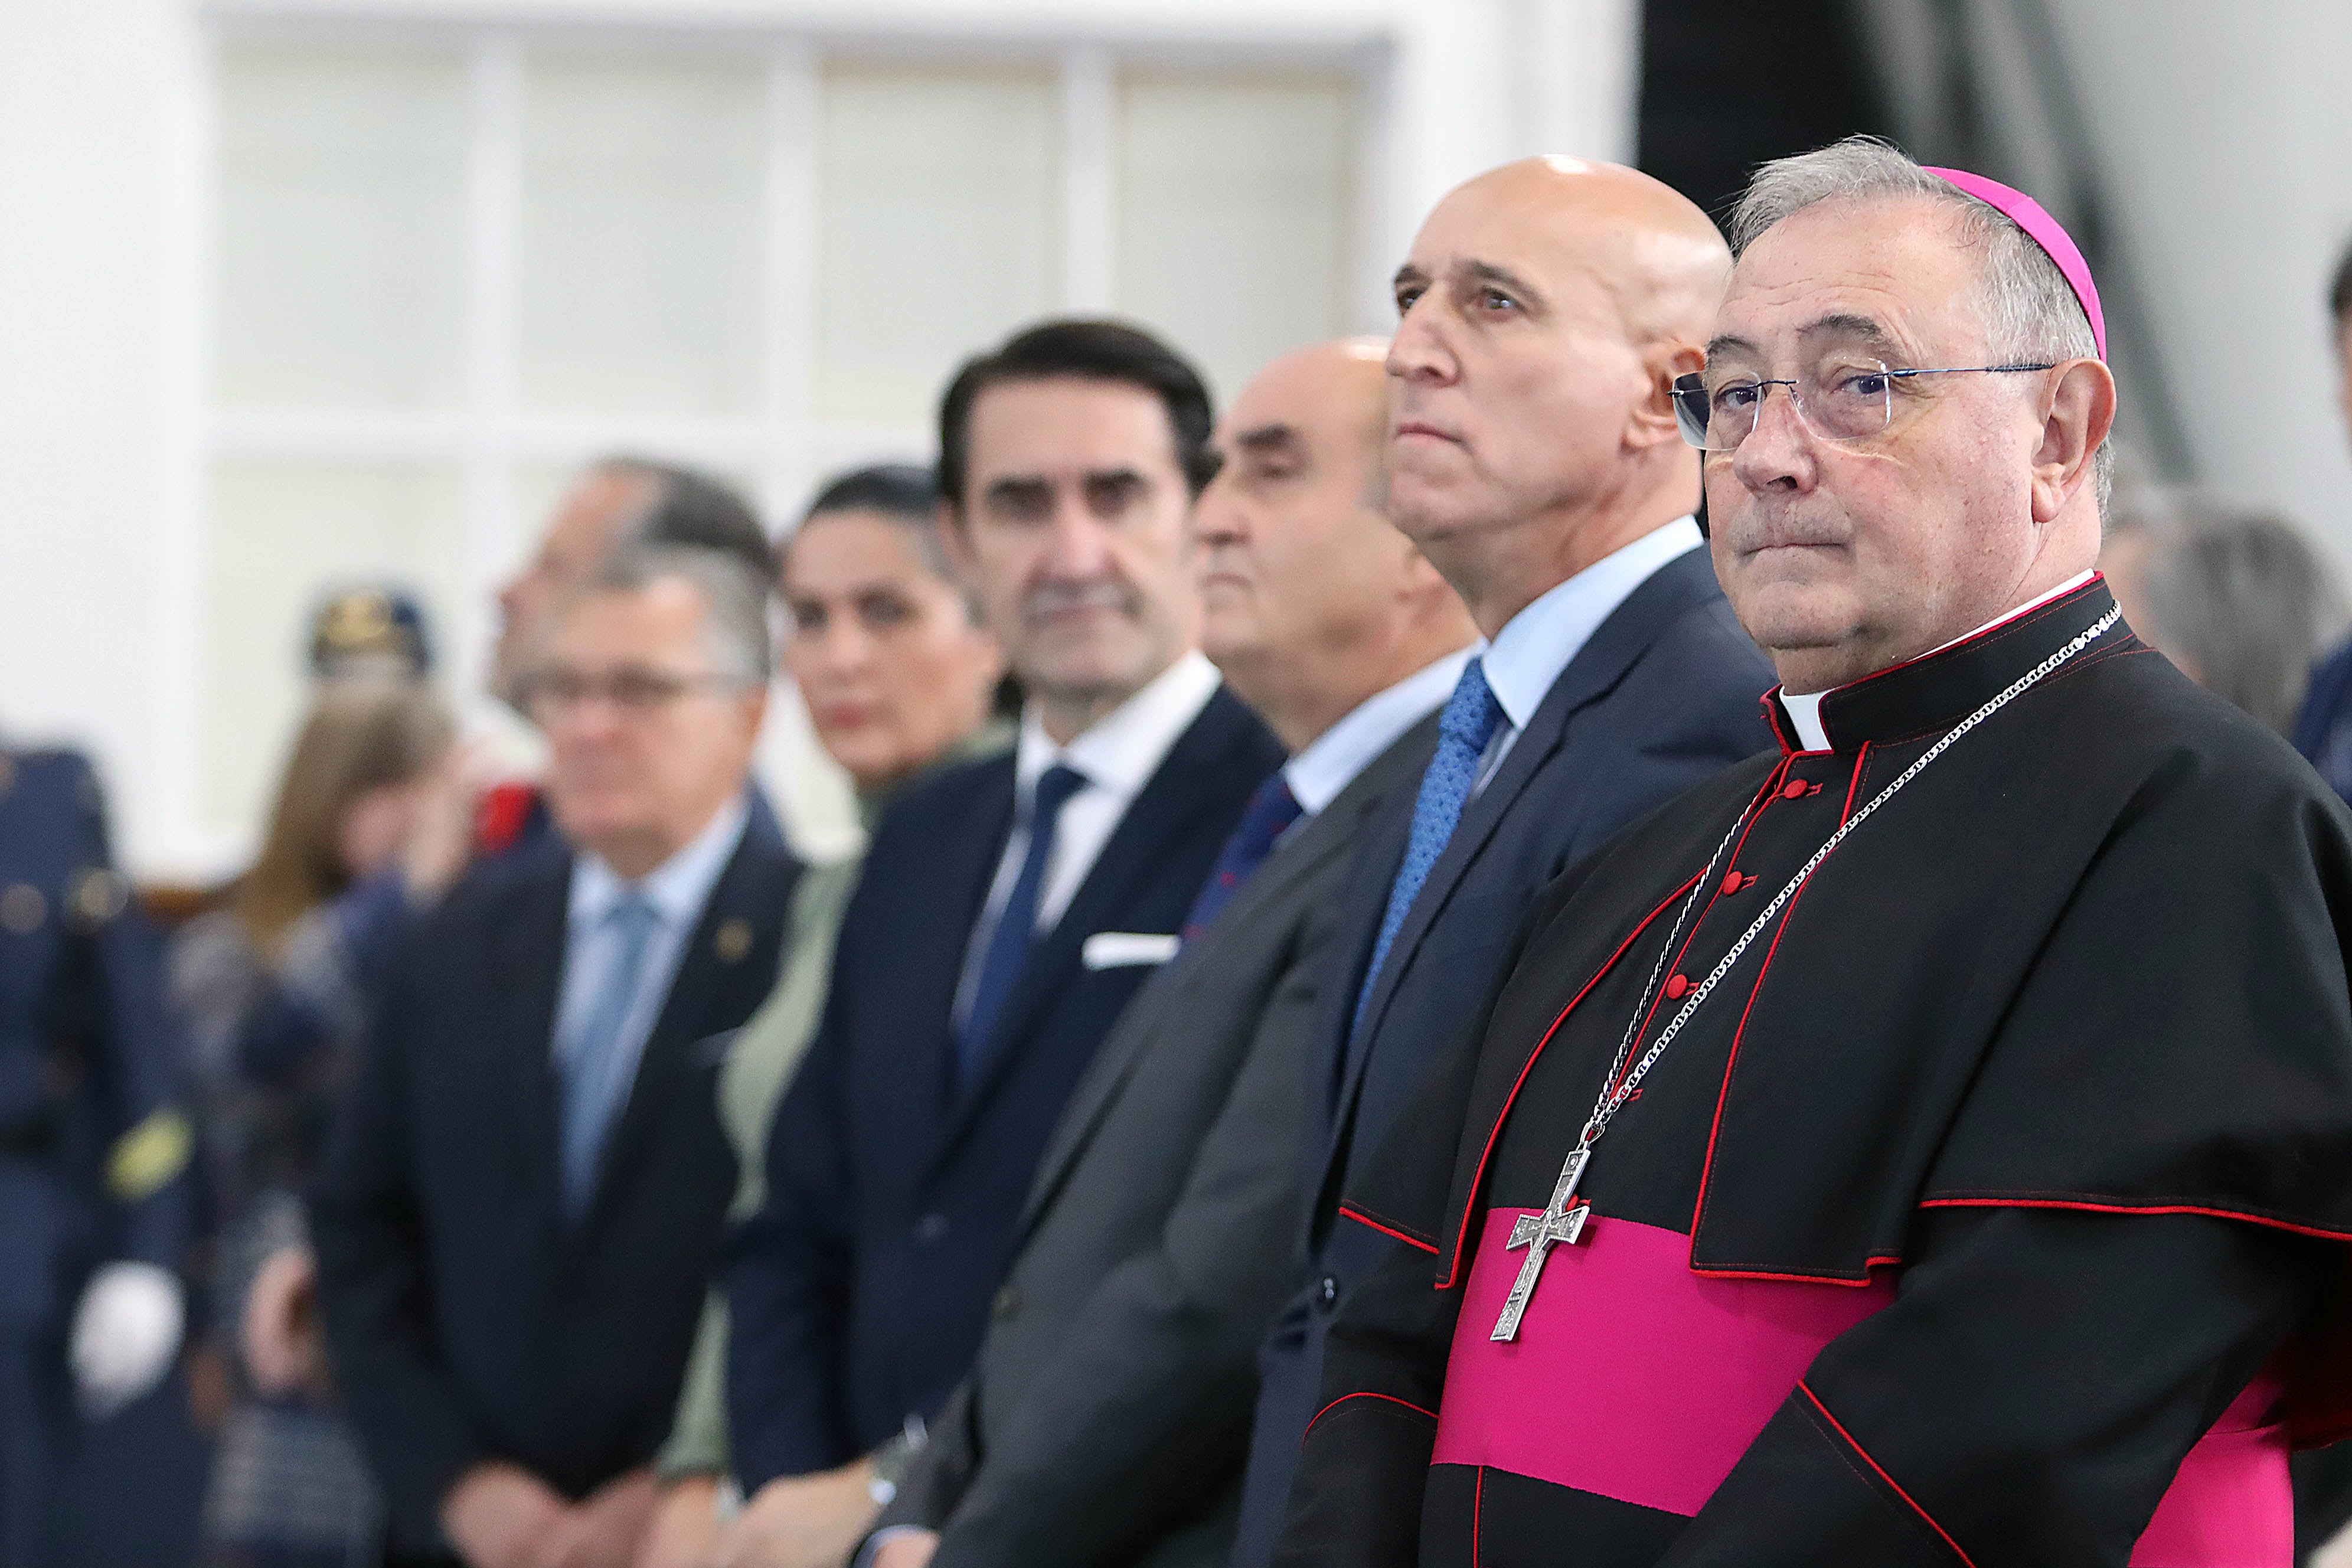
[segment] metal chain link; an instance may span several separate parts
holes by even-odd
[[[1685,902],[1646,984],[1590,1117],[1570,1158],[1591,1148],[1696,1010],[1801,885],[1843,840],[1965,734],[2086,647],[2119,622],[2121,608],[2113,606],[2099,620],[2002,690],[1953,728],[1833,832],[1770,901],[1686,1000],[1629,1075],[1618,1079],[1651,1005],[1660,976],[1692,910],[1709,888],[1717,860],[1763,802],[1750,802],[1715,852]]]

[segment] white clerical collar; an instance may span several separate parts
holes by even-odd
[[[1285,778],[1307,817],[1324,810],[1363,770],[1407,730],[1445,703],[1472,652],[1467,647],[1443,658],[1370,698],[1302,748],[1285,767]]]
[[[698,835],[654,870],[632,883],[593,852],[583,849],[579,854],[568,900],[568,920],[576,927],[592,926],[602,920],[626,893],[634,889],[654,905],[666,925],[676,926],[695,920],[733,854],[749,822],[746,791],[734,792]]]
[[[1831,743],[1820,716],[1820,707],[1827,692],[1792,694],[1782,691],[1780,701],[1800,742],[1800,751],[1830,751]],[[2055,587],[1992,618],[1975,629],[1916,657],[1925,658],[1972,639],[2088,584],[2098,574],[2095,568],[2076,574]]]
[[[1705,542],[1693,517],[1686,516],[1665,524],[1624,545],[1532,601],[1499,630],[1491,644],[1478,649],[1486,680],[1514,732],[1525,727],[1561,674],[1609,616],[1659,569]]]

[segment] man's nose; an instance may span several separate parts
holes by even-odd
[[[1733,474],[1750,491],[1775,488],[1806,489],[1811,487],[1817,468],[1814,438],[1802,419],[1787,386],[1765,386],[1754,426],[1731,454]]]
[[[1055,510],[1043,566],[1046,574],[1058,579],[1086,581],[1102,575],[1110,561],[1108,526],[1074,493],[1064,498]]]
[[[1191,526],[1195,541],[1205,547],[1245,543],[1249,535],[1246,510],[1240,502],[1228,481],[1222,477],[1208,487],[1194,508]]]
[[[1424,294],[1402,314],[1384,364],[1389,375],[1405,382],[1451,382],[1458,373],[1458,363],[1447,340],[1441,314],[1430,294]]]

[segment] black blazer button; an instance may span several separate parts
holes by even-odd
[[[1017,1315],[1024,1304],[1021,1295],[1013,1287],[1008,1285],[998,1290],[993,1302],[993,1316],[1000,1321],[1007,1321]]]
[[[918,1222],[915,1233],[918,1240],[926,1243],[935,1243],[945,1237],[949,1228],[948,1221],[943,1215],[933,1213],[922,1216]]]

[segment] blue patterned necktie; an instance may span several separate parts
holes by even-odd
[[[1045,871],[1050,859],[1060,810],[1089,781],[1075,769],[1058,763],[1045,770],[1036,783],[1030,816],[1027,850],[1015,881],[992,931],[972,990],[970,1008],[958,1040],[957,1065],[960,1084],[968,1086],[976,1080],[989,1038],[1015,987],[1034,943]]]
[[[1413,903],[1451,838],[1477,778],[1479,762],[1506,717],[1484,674],[1482,658],[1470,659],[1440,716],[1438,744],[1420,784],[1406,851],[1396,875],[1358,1000],[1349,1035],[1359,1029],[1384,962]]]
[[[584,1215],[593,1190],[597,1165],[612,1123],[634,1078],[635,1055],[620,1050],[622,1030],[637,1000],[650,943],[660,924],[657,910],[641,892],[630,891],[607,910],[601,923],[614,930],[617,938],[611,963],[578,1029],[559,1052],[562,1106],[561,1176],[565,1217],[576,1224]]]
[[[1304,812],[1282,772],[1277,771],[1253,793],[1181,927],[1181,940],[1186,945],[1197,940],[1238,891],[1243,883],[1268,856],[1282,835]]]

